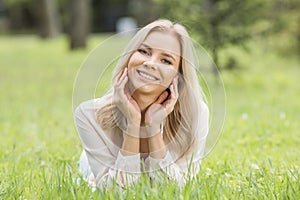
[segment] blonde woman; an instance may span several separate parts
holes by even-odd
[[[103,97],[80,103],[75,112],[75,120],[78,132],[84,149],[80,158],[80,171],[92,187],[104,188],[115,183],[119,186],[124,187],[138,181],[141,173],[148,173],[151,179],[158,179],[163,175],[183,186],[187,181],[195,176],[199,171],[208,132],[208,123],[209,113],[197,76],[197,69],[195,65],[193,45],[187,31],[182,25],[165,20],[157,20],[139,30],[129,43],[115,68],[112,80],[112,89]]]

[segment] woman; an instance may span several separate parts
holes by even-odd
[[[200,164],[203,155],[208,128],[208,121],[209,115],[208,108],[204,101],[204,97],[198,81],[197,73],[194,64],[193,46],[190,38],[186,30],[182,25],[173,23],[167,20],[157,20],[139,30],[129,43],[115,68],[110,92],[102,97],[81,103],[75,112],[75,120],[84,150],[80,159],[80,170],[92,187],[96,186],[101,189],[116,182],[121,187],[135,183],[143,172],[148,173],[151,179],[158,179],[162,174],[170,179],[178,182],[182,187],[188,179],[192,178],[199,172]]]

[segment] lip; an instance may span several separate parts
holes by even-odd
[[[137,69],[136,71],[138,76],[143,79],[149,81],[157,81],[160,79],[158,77],[146,71]],[[153,80],[143,77],[145,76],[140,75],[140,71],[141,72],[156,79],[157,80]]]

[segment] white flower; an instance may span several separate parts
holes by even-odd
[[[247,120],[248,118],[248,114],[246,113],[242,113],[242,116],[241,117],[243,120]]]
[[[290,124],[289,121],[287,121],[283,124],[287,127],[289,127]]]
[[[251,164],[251,168],[255,170],[259,170],[260,169],[259,166],[253,163]]]
[[[280,112],[280,119],[282,119],[282,120],[286,118],[286,116],[285,112]]]
[[[212,170],[210,168],[206,168],[206,175],[207,177],[211,175],[212,175]]]

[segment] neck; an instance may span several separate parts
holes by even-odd
[[[135,92],[132,96],[135,100],[139,106],[139,107],[141,111],[141,125],[144,126],[145,114],[147,109],[157,98],[157,96],[156,95],[146,94],[140,94],[137,92]]]
[[[153,93],[144,93],[138,90],[139,89],[134,90],[130,82],[128,85],[129,93],[137,103],[138,104],[141,111],[142,116],[143,115],[148,107],[158,98],[158,95]]]
[[[137,90],[132,96],[135,100],[139,106],[142,113],[144,113],[149,106],[155,101],[156,101],[156,100],[158,96],[155,94],[140,94]]]

